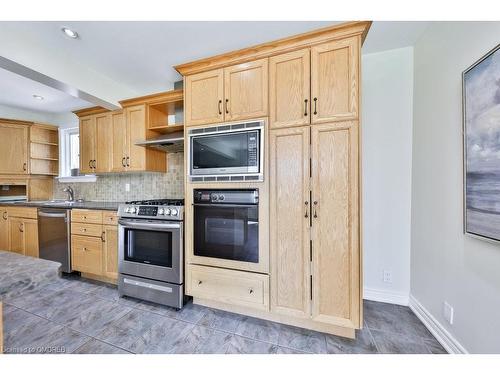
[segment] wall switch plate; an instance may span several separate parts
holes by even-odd
[[[454,315],[454,309],[450,304],[445,301],[443,303],[443,315],[446,321],[451,325],[453,325]]]
[[[383,270],[383,281],[386,283],[392,283],[392,272],[388,270]]]
[[[125,191],[128,192],[130,191],[130,183],[126,183],[125,186]]]

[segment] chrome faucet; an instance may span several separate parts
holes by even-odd
[[[63,193],[64,192],[68,193],[68,201],[73,202],[74,200],[74,192],[71,186],[67,186],[67,187],[63,189]]]

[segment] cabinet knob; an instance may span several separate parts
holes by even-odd
[[[82,232],[86,232],[86,228],[82,228]]]
[[[253,293],[253,289],[251,287],[249,290],[249,294],[252,294]]]
[[[83,251],[85,251],[86,253],[87,249],[86,247],[85,247],[83,247]]]
[[[202,283],[202,281],[200,279],[198,282],[198,285],[201,285]]]

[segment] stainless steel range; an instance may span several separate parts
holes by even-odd
[[[118,214],[119,218],[119,279],[118,290],[121,295],[129,296],[178,308],[183,307],[184,293],[184,274],[183,270],[184,254],[183,227],[184,199],[162,199],[160,200],[132,201],[119,206]]]

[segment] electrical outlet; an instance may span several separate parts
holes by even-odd
[[[383,270],[383,282],[388,283],[392,283],[392,272],[388,270]]]
[[[454,315],[454,309],[450,304],[445,301],[443,303],[443,315],[446,321],[451,325],[453,325]]]
[[[125,186],[125,191],[128,192],[130,191],[130,183],[126,183]]]

